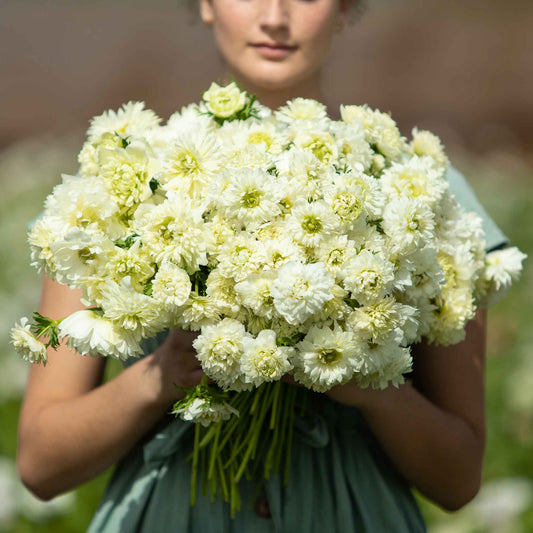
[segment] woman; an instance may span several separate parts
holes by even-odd
[[[199,383],[203,374],[191,344],[196,334],[176,330],[145,343],[145,356],[108,383],[101,384],[106,359],[73,357],[65,346],[49,354],[49,366],[32,366],[20,420],[18,466],[22,480],[33,493],[45,500],[77,486],[119,463],[89,531],[266,531],[305,532],[326,530],[342,532],[363,531],[411,532],[426,531],[423,520],[410,490],[410,485],[447,510],[458,510],[474,497],[480,486],[485,436],[484,403],[485,312],[480,310],[467,326],[466,341],[449,348],[417,345],[413,351],[414,369],[412,382],[379,391],[363,390],[351,383],[335,387],[324,395],[311,394],[312,404],[305,416],[296,418],[290,482],[286,488],[277,477],[268,481],[255,509],[248,506],[253,500],[253,485],[243,480],[243,509],[232,521],[227,504],[198,496],[196,507],[189,507],[191,425],[166,414],[182,394],[173,384],[189,387]],[[202,21],[211,26],[226,67],[226,78],[233,77],[270,108],[276,108],[298,95],[328,102],[321,89],[322,69],[335,33],[343,29],[358,0],[199,0]],[[44,280],[40,312],[57,319],[81,308],[80,293],[48,279]],[[477,210],[484,219],[488,250],[506,243],[505,237],[485,214],[459,173],[451,168],[449,178],[453,190],[466,207]]]

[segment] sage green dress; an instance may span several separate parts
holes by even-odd
[[[407,482],[397,471],[376,440],[358,409],[340,404],[323,395],[309,391],[308,407],[304,416],[295,417],[290,479],[286,487],[278,476],[266,481],[264,495],[269,503],[271,518],[261,518],[250,505],[255,487],[250,481],[242,480],[242,510],[231,520],[228,504],[219,500],[213,503],[198,490],[196,507],[190,507],[191,462],[185,459],[192,449],[194,425],[168,415],[119,462],[89,528],[88,532],[185,533],[275,532],[292,533],[360,533],[364,532],[415,533],[427,531],[424,520]],[[483,209],[461,173],[452,167],[448,173],[451,189],[465,208],[478,212],[483,217],[487,251],[505,245],[508,240]],[[164,338],[165,332],[145,342],[145,354],[151,353]]]

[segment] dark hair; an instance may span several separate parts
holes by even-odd
[[[359,19],[368,7],[368,0],[347,0],[350,4],[350,13],[348,18],[348,22],[352,23]],[[198,20],[198,0],[185,0],[185,2],[191,15],[191,19],[193,22]],[[177,0],[181,4],[184,0]]]

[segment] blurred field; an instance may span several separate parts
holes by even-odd
[[[39,302],[39,277],[29,266],[29,254],[25,239],[25,224],[39,213],[44,199],[63,173],[76,173],[76,156],[82,141],[76,136],[31,138],[14,144],[0,153],[0,182],[3,186],[0,202],[0,231],[4,239],[4,250],[0,257],[0,324],[0,501],[0,530],[19,533],[32,531],[73,533],[84,531],[97,505],[109,472],[73,493],[48,504],[39,503],[26,492],[17,480],[14,463],[17,419],[24,387],[26,367],[13,353],[8,343],[8,329],[22,315],[29,315]],[[520,284],[514,287],[506,299],[492,309],[490,315],[487,370],[488,441],[483,489],[474,501],[458,513],[445,513],[420,497],[432,533],[533,532],[533,336],[531,302],[533,298],[533,270],[528,262]],[[506,152],[486,154],[481,158],[456,151],[451,156],[453,162],[467,176],[482,202],[513,243],[533,256],[533,161]],[[108,375],[118,372],[118,363],[111,362]]]

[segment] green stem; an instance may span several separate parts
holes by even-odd
[[[267,402],[263,398],[263,403],[261,405],[262,410],[258,413],[257,411],[253,412],[251,420],[248,417],[244,416],[236,437],[233,442],[240,444],[236,445],[234,443],[231,447],[232,451],[229,461],[225,465],[226,469],[229,463],[234,461],[242,450],[246,447],[256,430],[256,425],[261,413],[262,413]],[[252,414],[253,407],[258,405],[258,398],[265,395],[264,392],[269,390],[261,387],[255,390],[255,396],[253,399],[252,407],[249,412]]]
[[[226,471],[224,470],[221,457],[218,454],[216,461],[218,468],[221,488],[222,496],[223,500],[229,501],[229,497],[228,484],[226,478]]]
[[[202,477],[201,492],[203,496],[207,495],[208,486],[207,485],[207,477],[205,473],[206,473],[207,465],[207,450],[205,449],[200,449],[201,459],[201,469]]]
[[[271,417],[270,422],[270,429],[274,429],[276,420],[277,411],[279,400],[280,395],[281,381],[277,381],[273,387],[274,389],[274,398]]]
[[[202,439],[199,444],[200,448],[204,448],[215,436],[221,424],[220,422],[215,422],[217,423],[212,423],[209,428],[205,435]]]
[[[269,450],[269,454],[271,453],[272,460],[265,464],[265,476],[270,475],[269,471],[271,467],[276,475],[279,473],[279,467],[284,450],[284,446],[286,439],[287,429],[286,429],[290,406],[289,402],[287,402],[287,398],[289,397],[290,391],[293,387],[287,386],[284,389],[285,404],[278,421],[279,433],[281,436],[280,442],[273,444]]]
[[[290,471],[290,466],[292,447],[292,441],[294,429],[293,427],[296,393],[298,392],[295,390],[289,390],[289,400],[288,404],[289,410],[289,419],[287,435],[287,441],[285,461],[284,470],[284,483],[285,487],[288,484]],[[292,389],[293,387],[289,388]]]
[[[208,475],[208,479],[214,478],[214,470],[216,462],[216,458],[218,453],[218,448],[217,448],[220,435],[221,431],[221,424],[217,424],[217,430],[210,452],[210,461]]]
[[[191,506],[194,506],[196,502],[196,496],[197,474],[198,466],[199,450],[200,424],[195,424],[194,450],[193,453],[192,477],[191,482]]]
[[[261,406],[261,410],[257,419],[253,420],[250,426],[249,439],[247,439],[248,443],[248,446],[239,468],[235,477],[235,482],[238,482],[243,473],[250,458],[250,457],[254,457],[258,438],[261,432],[262,426],[271,403],[272,396],[271,391],[273,389],[267,389],[264,400]]]

